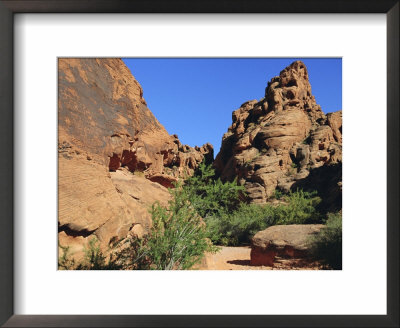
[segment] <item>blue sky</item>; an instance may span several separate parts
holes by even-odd
[[[182,143],[192,146],[200,146],[207,142],[213,143],[215,156],[218,153],[223,135],[231,124],[232,111],[236,110],[243,103],[250,100],[263,98],[268,81],[295,60],[301,59],[307,67],[313,94],[325,113],[342,109],[342,62],[340,58],[235,58],[229,59],[207,58],[124,58],[123,60],[143,88],[143,95],[151,111],[170,134],[177,134]]]

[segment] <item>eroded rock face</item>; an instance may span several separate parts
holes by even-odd
[[[251,242],[251,251],[250,255],[251,259],[251,265],[259,265],[274,266],[275,256],[297,258],[305,257],[308,255],[309,247],[309,238],[313,235],[318,233],[324,226],[320,224],[316,225],[314,224],[306,225],[282,225],[272,226],[255,234]]]
[[[66,144],[78,151],[86,154],[93,160],[109,167],[110,171],[114,171],[121,167],[127,167],[131,172],[138,171],[143,172],[147,178],[155,174],[167,174],[178,178],[191,173],[205,157],[209,163],[213,158],[213,147],[209,144],[194,148],[181,144],[176,135],[169,135],[146,106],[142,88],[125,65],[120,59],[59,59],[59,144],[61,148]]]
[[[232,180],[237,177],[240,184],[245,186],[250,201],[254,203],[265,203],[273,194],[277,188],[286,191],[290,190],[296,182],[306,180],[312,170],[328,165],[340,165],[342,160],[342,116],[341,111],[325,115],[317,104],[311,90],[307,70],[303,62],[296,61],[282,71],[279,76],[271,79],[266,89],[265,98],[246,102],[238,109],[232,113],[232,125],[223,136],[221,149],[214,162],[217,173],[224,180]]]
[[[59,203],[59,226],[60,238],[65,241],[75,238],[83,246],[86,242],[81,241],[95,234],[105,247],[113,239],[123,237],[133,231],[146,231],[152,225],[148,212],[149,204],[155,201],[166,202],[170,197],[166,187],[172,187],[174,182],[186,175],[190,175],[204,159],[210,163],[213,159],[213,147],[209,144],[194,148],[182,144],[176,135],[170,135],[149,110],[143,97],[143,90],[121,59],[59,59],[58,75],[59,89],[58,103]]]

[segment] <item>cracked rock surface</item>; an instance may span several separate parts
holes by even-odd
[[[143,97],[143,89],[120,58],[70,58],[58,60],[58,193],[59,207],[58,220],[60,245],[76,245],[70,249],[74,252],[80,252],[90,236],[94,235],[100,240],[102,248],[106,248],[111,240],[122,238],[131,233],[141,235],[151,227],[151,220],[148,209],[153,201],[167,202],[170,197],[166,187],[172,187],[174,182],[186,175],[191,175],[204,158],[210,164],[213,159],[213,148],[211,144],[206,144],[200,147],[192,147],[182,144],[176,135],[170,135],[149,110]]]
[[[342,112],[339,111],[325,115],[312,94],[307,69],[304,63],[300,61],[296,61],[282,71],[279,76],[272,78],[266,87],[264,99],[247,101],[232,113],[232,124],[223,136],[221,149],[215,160],[214,165],[221,179],[231,181],[236,178],[241,185],[245,186],[251,203],[265,203],[272,197],[276,189],[284,191],[289,191],[301,186],[305,189],[316,189],[322,196],[333,193],[334,203],[330,204],[336,210],[341,208],[341,173],[342,151]],[[318,174],[323,166],[324,175]],[[313,182],[309,181],[308,176],[314,177]]]

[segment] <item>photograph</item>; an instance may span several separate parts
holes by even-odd
[[[399,327],[399,112],[399,0],[309,1],[292,0],[270,1],[140,1],[0,0],[0,104],[1,112],[0,200],[1,214],[0,327],[12,327],[205,327]]]
[[[106,57],[76,58],[59,57],[57,61],[58,81],[58,270],[342,270],[342,59],[338,57],[324,58],[111,58]]]

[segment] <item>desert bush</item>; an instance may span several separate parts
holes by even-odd
[[[236,246],[242,244],[248,244],[252,236],[257,232],[264,229],[273,224],[274,219],[272,206],[268,205],[263,206],[254,204],[247,204],[243,203],[237,210],[231,213],[224,213],[219,216],[208,217],[206,221],[209,235],[209,237],[214,243],[229,246]]]
[[[121,241],[109,252],[108,258],[102,253],[96,239],[91,240],[85,252],[84,262],[76,264],[70,261],[68,257],[68,248],[58,262],[61,268],[74,266],[74,268],[84,270],[127,269],[154,269],[159,270],[182,269],[189,269],[200,262],[206,252],[214,252],[218,249],[212,244],[233,245],[248,244],[255,233],[275,224],[297,224],[312,223],[320,221],[320,216],[316,208],[320,201],[315,192],[311,193],[300,190],[286,194],[276,192],[275,197],[283,202],[275,206],[271,204],[260,205],[241,202],[241,196],[244,192],[244,187],[238,186],[235,181],[223,183],[220,179],[215,179],[214,170],[209,166],[201,164],[195,175],[187,179],[184,185],[176,185],[176,189],[169,189],[173,197],[165,208],[158,203],[153,204],[151,211],[153,225],[149,233],[140,239],[131,237]]]
[[[223,212],[218,215],[210,216],[205,219],[207,226],[210,239],[216,244],[231,245],[248,244],[256,232],[263,230],[270,226],[278,224],[302,224],[320,222],[320,215],[315,207],[319,204],[320,198],[316,196],[315,192],[311,193],[298,190],[285,195],[280,194],[279,196],[283,203],[277,205],[267,204],[263,205],[242,203],[237,210],[230,212]]]
[[[173,197],[166,208],[157,203],[153,204],[151,211],[153,225],[149,234],[145,236],[140,240],[136,238],[131,238],[127,241],[128,245],[120,252],[118,259],[119,263],[124,263],[124,267],[128,269],[152,269],[156,270],[189,269],[201,261],[204,256],[205,252],[214,252],[218,250],[207,238],[207,232],[206,227],[203,221],[189,201],[189,196],[179,184],[175,189],[170,190]]]
[[[319,233],[310,239],[311,249],[311,254],[317,259],[321,261],[329,268],[340,270],[342,269],[342,217],[340,212],[333,214],[329,212],[325,228],[321,229]]]
[[[69,252],[70,248],[69,246],[64,246],[60,244],[59,245],[60,250],[61,248],[62,254],[58,260],[58,268],[61,270],[71,270],[75,269],[75,261],[72,257],[71,259]]]
[[[166,208],[155,202],[150,210],[153,224],[149,233],[142,238],[130,237],[115,243],[109,250],[107,256],[101,251],[98,240],[94,237],[89,241],[88,246],[84,248],[85,256],[83,261],[77,263],[69,258],[69,248],[60,246],[63,252],[59,259],[59,267],[63,269],[88,270],[142,269],[155,270],[189,269],[201,261],[206,252],[214,252],[218,250],[207,237],[208,233],[205,224],[189,200],[189,194],[183,189],[181,185],[177,185],[175,189],[170,190],[173,196]]]
[[[69,247],[60,245],[60,247],[63,253],[59,258],[59,269],[66,270],[116,270],[122,268],[117,262],[115,255],[115,253],[111,251],[108,256],[104,255],[100,248],[98,239],[94,236],[89,240],[88,247],[84,246],[84,251],[85,255],[83,260],[79,262],[75,261],[75,259],[71,258],[69,252]]]
[[[320,222],[321,218],[319,213],[316,207],[321,201],[320,197],[318,197],[316,192],[306,192],[302,190],[296,190],[295,192],[291,191],[287,194],[280,198],[287,204],[283,204],[276,206],[274,210],[275,224],[306,224]]]
[[[228,182],[222,182],[219,178],[215,180],[215,172],[212,167],[201,163],[193,176],[186,179],[183,188],[183,192],[188,195],[188,199],[199,215],[203,218],[210,216],[219,216],[225,213],[231,212],[238,208],[240,201],[240,195],[244,193],[245,190],[243,186],[239,186],[236,181]]]
[[[273,198],[279,200],[283,197],[284,193],[279,189],[275,189],[273,196]]]
[[[100,248],[100,243],[94,235],[88,242],[88,247],[85,247],[84,250],[85,256],[83,261],[77,265],[76,270],[116,270],[121,268],[117,262],[115,257],[115,253],[110,249],[108,256],[103,253]]]

